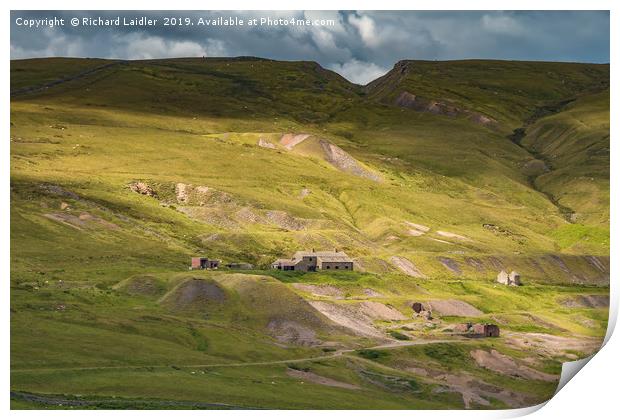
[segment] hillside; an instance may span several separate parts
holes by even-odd
[[[40,59],[11,61],[11,236],[12,390],[45,396],[15,398],[41,405],[59,398],[48,394],[90,395],[93,399],[73,404],[108,407],[110,394],[124,397],[128,406],[181,406],[199,401],[245,407],[298,408],[311,406],[299,381],[304,378],[324,407],[506,407],[541,401],[554,390],[549,377],[513,378],[483,369],[472,355],[489,350],[488,341],[464,341],[449,334],[455,324],[473,317],[500,324],[512,337],[492,345],[513,358],[528,357],[519,340],[533,337],[566,343],[542,354],[529,368],[556,375],[560,361],[594,350],[606,327],[609,268],[609,66],[583,64],[482,61],[442,62],[400,61],[389,74],[362,88],[312,62],[285,62],[243,57],[231,59],[177,59],[134,61]],[[355,260],[355,273],[283,273],[267,269],[273,260],[310,248],[344,250]],[[458,385],[439,396],[418,363],[431,357],[446,376],[453,352],[482,384],[473,400]],[[254,272],[225,270],[188,277],[189,258],[195,255],[254,264]],[[411,318],[410,302],[417,299],[461,310],[440,312],[432,326]],[[520,271],[525,285],[517,289],[497,288],[494,278],[501,269]],[[153,379],[173,378],[187,385],[183,395]],[[488,395],[488,383],[510,388],[516,395]],[[409,337],[404,347],[373,348],[398,342],[398,334]],[[204,380],[221,391],[204,391]],[[282,394],[275,400],[269,382]],[[330,369],[335,382],[324,385]],[[403,378],[394,372],[409,369]]]
[[[423,101],[437,101],[466,110],[477,112],[497,122],[503,128],[517,127],[530,118],[543,106],[547,106],[585,94],[598,92],[609,87],[609,65],[570,63],[476,60],[439,62],[404,60],[397,63],[388,74],[370,83],[366,88],[369,95],[385,103],[394,103],[404,91],[417,96]]]
[[[568,209],[571,221],[586,224],[608,226],[609,222],[608,204],[609,200],[609,89],[600,93],[578,98],[564,107],[559,112],[542,118],[527,126],[521,144],[533,153],[541,157],[548,167],[535,178],[536,187],[557,199],[560,205]]]

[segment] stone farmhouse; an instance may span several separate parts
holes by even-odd
[[[313,251],[297,251],[291,259],[278,259],[272,263],[272,268],[285,271],[300,271],[335,270],[353,270],[353,260],[344,252],[336,250],[332,251]]]

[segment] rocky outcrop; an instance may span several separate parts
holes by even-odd
[[[157,194],[153,188],[144,182],[138,181],[140,182],[135,182],[130,184],[129,187],[132,191],[137,193],[151,197],[157,197]]]
[[[598,308],[602,308],[609,307],[610,299],[609,295],[576,295],[576,296],[562,300],[561,302],[564,306],[569,307]]]
[[[276,149],[276,146],[272,143],[267,140],[260,138],[258,141],[258,146],[261,147],[271,149]]]
[[[466,117],[471,121],[477,124],[488,126],[495,124],[497,121],[483,114],[458,107],[446,101],[441,101],[430,99],[425,99],[404,90],[395,100],[396,105],[404,108],[408,108],[418,112],[423,112],[452,117]]]
[[[456,261],[450,258],[446,257],[437,257],[438,261],[447,269],[454,274],[459,275],[463,274],[461,269]]]

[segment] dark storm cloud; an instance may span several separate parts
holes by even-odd
[[[279,11],[249,12],[167,11],[43,12],[11,12],[11,55],[13,59],[34,57],[67,56],[135,59],[192,56],[233,56],[248,55],[284,60],[314,60],[357,83],[366,83],[390,69],[396,61],[403,59],[443,60],[473,58],[592,62],[609,62],[609,13],[605,11],[538,11],[524,12],[474,11],[459,12],[345,11]],[[255,27],[156,26],[146,28],[124,27],[74,27],[67,23],[71,17],[87,17],[146,16],[161,20],[165,16],[217,18],[234,16],[245,18],[268,16],[272,18],[326,19],[335,21],[335,25],[304,27],[285,26]],[[16,25],[16,18],[28,19],[65,18],[65,26],[30,28]]]

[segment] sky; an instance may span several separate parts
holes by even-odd
[[[291,11],[12,11],[11,16],[11,59],[43,57],[87,57],[133,59],[206,56],[215,57],[253,56],[281,60],[311,60],[337,72],[354,83],[365,84],[387,72],[401,59],[431,60],[480,59],[534,60],[609,63],[610,31],[609,11]],[[110,26],[94,26],[83,23],[84,18],[99,18],[106,19],[120,18],[120,25],[113,21]],[[142,16],[157,21],[153,25],[125,26],[125,21]],[[218,18],[243,20],[244,25],[206,24]],[[310,21],[312,25],[273,24],[280,18],[290,22],[290,18]],[[166,17],[176,17],[191,25],[164,26]],[[63,24],[50,25],[50,18],[64,19]],[[257,19],[259,25],[249,25],[250,19]],[[73,18],[80,20],[77,26],[70,24]],[[23,22],[31,22],[36,26],[25,26]]]

